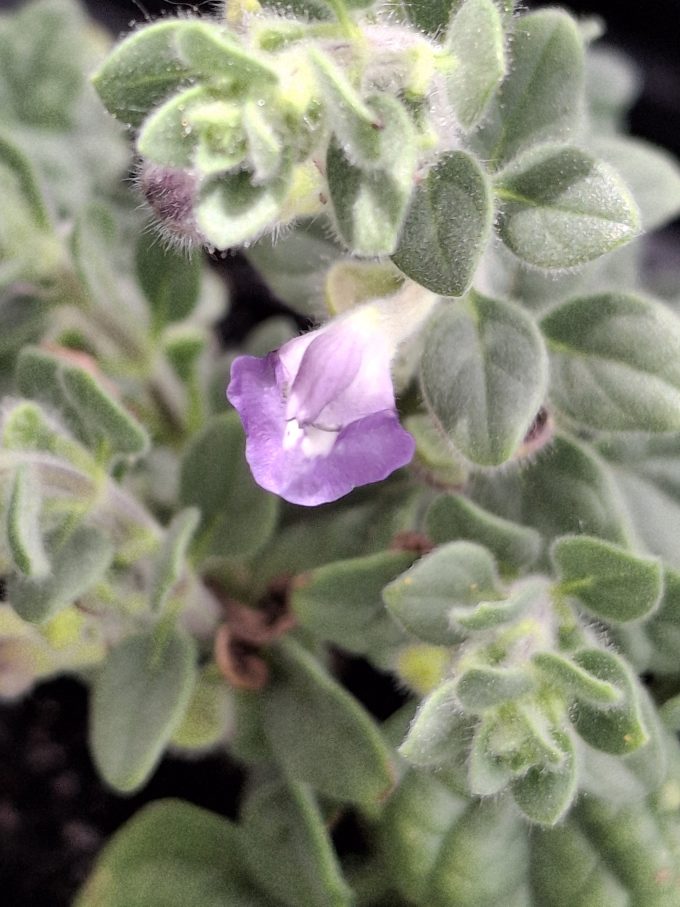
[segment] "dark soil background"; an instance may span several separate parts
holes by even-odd
[[[103,788],[96,777],[86,746],[87,693],[75,680],[61,679],[41,685],[32,696],[18,703],[0,705],[0,892],[7,907],[66,907],[88,873],[96,853],[107,838],[145,803],[166,796],[180,797],[231,817],[236,816],[242,777],[241,769],[225,756],[216,755],[193,762],[166,758],[145,790],[131,799],[115,796]],[[629,7],[614,0],[576,0],[568,5],[576,12],[598,14],[609,23],[609,41],[635,58],[643,74],[646,87],[631,116],[632,131],[680,154],[680,59],[677,50],[677,35],[680,24],[680,0],[655,0],[642,11],[637,4]],[[252,325],[282,308],[243,261],[236,255],[218,265],[233,286],[232,309],[222,329],[226,340],[239,340]],[[89,0],[89,10],[115,34],[124,34],[135,22],[196,7],[159,0]],[[338,664],[345,683],[379,718],[388,716],[400,699],[387,677],[378,675],[361,661],[340,658]],[[666,250],[678,257],[678,225],[665,231],[656,244],[657,256]],[[18,5],[14,0],[0,0],[0,11]],[[204,3],[197,6],[207,12],[216,4]]]

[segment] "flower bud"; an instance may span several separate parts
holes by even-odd
[[[138,186],[157,219],[164,235],[172,241],[183,245],[205,244],[205,239],[198,229],[194,214],[194,205],[196,200],[198,185],[198,179],[192,171],[144,163],[141,168],[138,179]]]

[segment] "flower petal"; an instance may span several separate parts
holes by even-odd
[[[300,362],[300,366],[291,388],[286,411],[287,418],[297,418],[300,423],[313,423],[325,407],[334,400],[354,381],[362,361],[362,348],[352,330],[339,324],[333,328],[318,334],[307,348]],[[337,424],[342,425],[347,420],[342,420]]]

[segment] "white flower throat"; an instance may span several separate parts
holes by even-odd
[[[282,442],[284,450],[290,450],[298,447],[306,458],[311,458],[328,455],[332,449],[340,431],[329,429],[325,429],[311,424],[301,425],[296,418],[291,418],[285,424]]]

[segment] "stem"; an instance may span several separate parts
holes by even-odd
[[[345,5],[344,0],[325,0],[332,9],[335,14],[344,34],[349,38],[354,39],[361,37],[361,31],[351,17]]]

